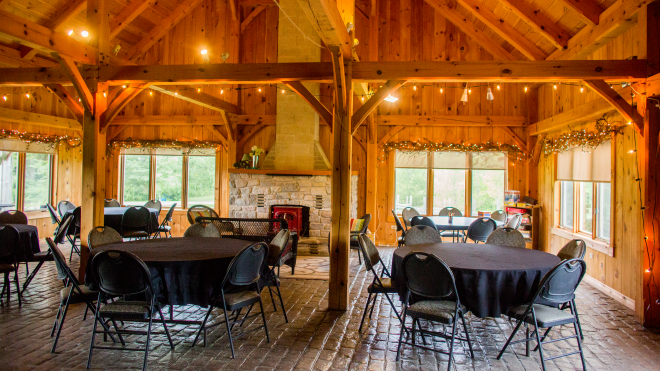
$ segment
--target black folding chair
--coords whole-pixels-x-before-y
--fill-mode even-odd
[[[73,210],[77,207],[74,204],[68,201],[60,201],[57,206],[57,209],[59,214],[62,219],[64,218],[67,211],[69,210]]]
[[[163,327],[171,348],[175,349],[152,287],[149,269],[143,261],[133,254],[129,252],[114,250],[105,250],[94,255],[91,264],[92,272],[99,289],[87,368],[91,367],[93,349],[145,351],[143,369],[146,370],[153,318],[156,310],[160,316]],[[104,317],[114,321],[141,321],[148,320],[148,326],[147,331],[139,331],[120,329],[115,325],[116,332],[112,333],[105,325],[103,331],[97,331],[97,322],[103,322]],[[111,334],[117,334],[123,348],[107,347],[94,345],[96,333]],[[147,335],[145,349],[135,348],[125,348],[125,344],[122,334]],[[121,299],[100,306],[105,299],[116,296],[121,297],[130,296],[144,294],[145,300],[127,300]]]
[[[449,355],[448,370],[451,370],[454,344],[455,340],[467,341],[472,359],[474,355],[464,316],[467,312],[466,307],[461,304],[457,291],[454,276],[450,268],[441,260],[432,254],[418,252],[414,252],[407,255],[402,262],[403,279],[407,286],[407,292],[404,298],[403,307],[403,315],[396,360],[399,361],[401,345],[405,344]],[[416,344],[416,334],[419,330],[423,340],[425,334],[441,337],[449,341],[448,352],[423,345]],[[421,328],[420,319],[452,326],[451,335],[441,332],[426,330]],[[460,317],[465,334],[465,338],[456,337],[457,322]],[[412,328],[405,328],[405,317],[409,315],[412,319]],[[410,331],[412,335],[410,342],[403,340],[404,331]],[[412,294],[416,302],[410,305]],[[418,324],[420,329],[415,329]]]
[[[81,206],[75,208],[71,217],[73,221],[74,229],[73,235],[67,235],[67,237],[71,243],[72,247],[70,254],[70,263],[72,260],[72,256],[75,251],[80,257],[81,253],[76,243],[80,240],[81,222]],[[67,230],[68,228],[64,229]]]
[[[364,310],[359,330],[361,332],[367,311],[370,311],[369,318],[371,319],[378,295],[382,294],[386,297],[397,317],[401,322],[401,317],[397,311],[395,306],[392,300],[388,294],[393,294],[397,293],[396,287],[386,266],[381,258],[378,250],[374,244],[365,233],[358,236],[361,252],[364,256],[365,266],[372,273],[374,277],[372,282],[368,289],[369,296]],[[382,266],[380,275],[376,269],[379,264]],[[371,310],[368,309],[371,302]]]
[[[167,213],[163,221],[159,226],[157,230],[158,237],[160,238],[160,233],[164,233],[165,237],[172,237],[171,232],[171,227],[169,224],[172,220],[172,218],[173,212],[177,204],[178,203],[174,203],[170,208]]]
[[[283,312],[286,324],[288,323],[288,319],[280,289],[280,278],[279,280],[280,267],[290,258],[286,255],[290,255],[291,249],[289,244],[290,238],[290,231],[287,229],[281,229],[271,242],[270,242],[268,251],[269,253],[266,261],[269,268],[265,276],[265,285],[268,289],[272,302],[275,311],[277,311],[277,306],[274,295],[277,295],[279,299],[279,304]],[[275,287],[275,294],[273,290],[271,287]]]
[[[49,248],[49,250],[37,253],[33,253],[28,255],[26,251],[26,257],[28,262],[36,262],[38,263],[26,280],[23,285],[22,294],[34,278],[39,270],[46,261],[54,261],[54,258]],[[67,236],[67,231],[73,221],[73,215],[69,214],[69,216],[62,221],[55,237],[54,244],[60,244],[64,243]]]
[[[200,334],[204,331],[204,342],[206,346],[206,329],[225,322],[232,354],[232,358],[235,358],[231,329],[238,322],[242,308],[259,303],[263,322],[263,326],[259,326],[253,330],[264,327],[268,343],[269,337],[260,291],[259,280],[268,251],[267,244],[260,242],[247,247],[234,258],[230,264],[220,287],[220,296],[215,297],[191,346],[195,346]],[[215,307],[223,309],[224,321],[208,326],[206,324],[211,313]],[[235,312],[231,326],[228,311]],[[249,309],[241,322],[241,326],[250,313]]]
[[[62,221],[55,210],[50,204],[46,204],[48,210],[51,218],[51,224],[56,224],[56,228],[53,235],[57,235],[59,229],[62,222]]]
[[[479,218],[474,221],[469,226],[463,242],[466,242],[468,238],[472,240],[476,243],[481,242],[486,242],[489,236],[497,227],[495,221],[490,218]]]
[[[398,248],[404,245],[405,237],[405,233],[406,231],[401,222],[394,209],[391,209],[392,214],[394,218],[396,225],[396,230],[397,232],[401,232],[401,234],[397,239]]]
[[[130,238],[138,239],[143,238],[148,239],[150,236],[149,230],[151,218],[151,215],[149,211],[146,207],[131,207],[126,210],[122,218],[121,231],[122,237],[132,239]]]
[[[577,354],[580,354],[583,367],[586,371],[586,365],[582,348],[581,337],[579,336],[577,310],[574,299],[574,294],[586,272],[586,263],[581,259],[570,259],[561,262],[545,275],[539,286],[539,288],[528,304],[518,306],[509,310],[508,316],[517,320],[516,326],[496,359],[500,360],[509,345],[525,342],[526,346],[526,356],[530,356],[529,342],[536,340],[541,361],[543,370],[545,370],[545,361]],[[545,358],[542,345],[572,338],[577,339],[578,351],[558,355],[549,358]],[[575,335],[544,341],[551,329],[555,326],[574,324]],[[526,335],[524,340],[512,341],[524,321],[526,325]],[[565,303],[569,305],[570,313],[561,309],[537,303],[539,300],[559,306]],[[531,337],[528,329],[530,324],[535,327]],[[547,328],[545,334],[541,337],[539,331],[543,328]]]
[[[18,279],[18,264],[15,253],[19,246],[20,235],[16,228],[8,225],[0,226],[0,274],[4,274],[4,282],[2,291],[0,294],[0,303],[5,304],[1,301],[6,289],[7,293],[7,301],[10,301],[11,291],[11,287],[9,275],[13,272],[16,287],[16,291],[18,298],[19,306],[22,306],[21,297],[21,292]]]
[[[367,232],[369,224],[372,218],[371,214],[366,214],[358,218],[363,220],[362,228],[358,231],[351,231],[350,236],[349,245],[351,250],[356,250],[358,254],[359,265],[362,264],[361,260],[361,256],[358,238],[359,235]]]

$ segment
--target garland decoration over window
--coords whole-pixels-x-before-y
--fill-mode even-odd
[[[147,153],[152,149],[158,148],[179,149],[183,152],[191,154],[200,149],[216,148],[223,145],[222,142],[216,141],[203,141],[195,140],[189,141],[167,140],[141,140],[129,138],[125,140],[114,140],[109,143],[107,147],[109,151],[117,150],[121,148],[130,149],[140,149]]]
[[[584,152],[588,152],[594,149],[602,143],[612,139],[612,135],[621,134],[626,125],[624,125],[619,121],[612,122],[614,115],[613,113],[606,113],[596,121],[595,129],[591,130],[572,130],[568,133],[563,134],[554,139],[547,138],[543,141],[542,148],[543,155],[548,155],[556,153],[561,153],[576,147],[581,147]]]
[[[82,142],[80,138],[64,135],[47,135],[34,133],[20,132],[16,130],[10,130],[0,129],[0,139],[16,139],[22,141],[28,145],[35,144],[42,145],[50,149],[54,148],[61,143],[63,143],[72,148],[80,146]]]
[[[458,143],[433,142],[424,140],[426,141],[413,141],[387,142],[383,147],[386,156],[393,151],[400,151],[405,153],[422,152],[443,152],[450,151],[467,153],[480,152],[505,152],[511,161],[522,161],[528,158],[527,154],[518,146],[510,144],[489,142],[478,144],[467,144],[463,142]]]

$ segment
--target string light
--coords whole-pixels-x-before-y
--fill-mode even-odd
[[[416,91],[417,91],[417,85],[415,85],[417,84],[413,85],[413,90]]]
[[[611,139],[613,134],[620,134],[623,129],[623,125],[615,125],[617,122],[610,122],[614,116],[612,113],[602,115],[596,122],[595,130],[585,130],[573,131],[561,135],[555,139],[545,139],[542,144],[542,150],[545,155],[549,155],[555,153],[561,153],[576,147],[581,147],[584,151],[588,151],[597,147],[602,143]]]
[[[149,93],[150,96],[153,96],[153,92],[151,90]]]
[[[528,88],[526,85],[524,88],[524,92],[527,93],[528,92]]]
[[[72,35],[74,31],[73,30],[69,30],[68,32],[68,36],[72,36]]]
[[[122,85],[122,88],[125,89],[127,88],[127,85]]]
[[[444,90],[441,86],[440,91],[440,93],[443,94]]]
[[[221,95],[225,92],[224,91],[222,88],[220,93]]]
[[[283,90],[282,88],[281,93],[284,94],[285,92],[284,88]]]
[[[103,96],[106,97],[107,97],[107,93],[105,92],[103,92]]]
[[[201,88],[198,88],[197,91],[199,94],[201,92]]]
[[[107,147],[110,152],[122,148],[129,148],[142,149],[146,152],[154,148],[176,148],[182,151],[182,153],[192,153],[196,150],[210,148],[216,148],[222,145],[222,142],[212,141],[201,141],[197,140],[189,141],[165,140],[114,140],[109,143]]]
[[[628,153],[632,153],[631,154],[636,152],[636,150],[632,149],[634,150],[629,150]]]
[[[261,93],[262,90],[260,86],[258,89],[258,93],[259,91]]]
[[[500,84],[497,84],[496,87],[499,92],[500,89]]]
[[[178,96],[178,92],[175,92],[175,96]]]
[[[386,156],[393,151],[400,151],[406,153],[417,153],[421,151],[426,152],[438,152],[449,151],[466,153],[483,152],[506,152],[508,157],[513,163],[527,159],[527,155],[516,145],[488,142],[480,144],[453,143],[422,141],[402,141],[400,142],[388,142],[383,146],[383,150]]]
[[[557,84],[554,84],[553,86],[554,90],[557,90]]]
[[[584,92],[584,88],[582,85],[580,88],[580,93],[583,93]]]
[[[5,94],[3,97],[4,102],[5,101],[7,101],[7,97]]]
[[[364,103],[365,98],[363,95],[361,98],[362,103],[363,101]]]
[[[29,99],[30,98],[30,94],[28,93],[26,93],[26,98]]]
[[[50,148],[54,148],[62,142],[66,144],[70,147],[79,147],[82,143],[80,138],[71,137],[67,135],[48,135],[31,133],[21,132],[14,130],[10,130],[0,129],[0,139],[13,138],[20,140],[28,144],[34,143],[44,145]]]

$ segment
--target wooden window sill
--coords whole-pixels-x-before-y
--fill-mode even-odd
[[[612,257],[614,256],[614,247],[604,241],[594,240],[582,234],[574,233],[557,227],[553,227],[551,233],[554,235],[568,239],[580,239],[585,241],[587,247],[605,254]]]

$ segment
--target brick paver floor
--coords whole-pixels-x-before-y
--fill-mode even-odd
[[[247,333],[235,340],[236,359],[231,359],[225,327],[220,325],[208,333],[208,346],[190,347],[196,328],[192,326],[176,325],[170,327],[176,349],[170,350],[164,335],[155,335],[152,340],[148,368],[153,369],[196,370],[392,370],[443,370],[447,368],[447,356],[406,346],[402,351],[402,362],[394,362],[400,326],[387,301],[379,299],[373,317],[360,334],[358,329],[371,277],[353,261],[351,270],[349,311],[341,312],[327,310],[328,281],[283,279],[282,291],[290,322],[286,324],[280,311],[274,312],[267,293],[263,293],[271,343],[266,342],[263,330],[247,332],[261,324],[259,316],[249,320],[243,328],[234,331]],[[83,321],[84,305],[75,305],[70,308],[56,354],[50,353],[53,338],[49,336],[58,306],[61,281],[57,281],[54,266],[50,263],[45,265],[24,295],[23,306],[19,308],[15,296],[0,309],[0,369],[46,369],[85,369],[93,317]],[[588,367],[593,370],[660,370],[660,335],[645,330],[635,321],[633,312],[585,283],[581,284],[577,298],[585,337],[584,344]],[[537,352],[525,358],[523,344],[515,346],[516,353],[508,351],[500,362],[495,358],[513,327],[505,318],[481,319],[468,315],[469,330],[474,343],[475,359],[469,358],[466,344],[455,349],[455,370],[540,370],[540,362]],[[92,368],[118,369],[141,368],[143,353],[96,350],[93,360]],[[547,362],[549,369],[581,369],[578,355]],[[199,319],[206,313],[203,308],[189,307],[175,307],[177,318]],[[575,341],[561,341],[544,347],[551,356],[576,346]],[[127,342],[143,346],[145,337],[130,336]],[[381,248],[384,261],[390,262],[393,248]],[[569,327],[554,331],[554,336],[573,334]],[[439,349],[448,348],[444,340],[435,339],[432,345]],[[74,257],[74,269],[79,264]]]

